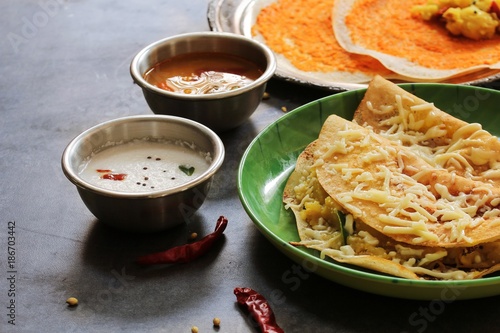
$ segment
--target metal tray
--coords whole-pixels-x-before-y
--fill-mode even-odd
[[[276,0],[212,0],[209,4],[207,13],[209,26],[212,31],[236,33],[242,35],[252,38],[251,29],[261,8],[275,1]],[[306,72],[297,69],[283,62],[278,57],[278,66],[275,77],[300,84],[331,90],[338,92],[352,90],[366,87],[366,84],[338,82],[334,82],[316,77]],[[500,87],[499,82],[495,82],[500,79],[500,70],[491,70],[487,69],[450,79],[442,83],[448,83],[474,85],[482,86],[499,89]]]

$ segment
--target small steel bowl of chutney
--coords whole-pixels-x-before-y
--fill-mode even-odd
[[[248,37],[230,33],[214,32],[197,32],[173,36],[155,42],[145,47],[135,55],[130,66],[130,73],[135,83],[142,88],[144,96],[150,108],[155,114],[172,115],[192,119],[205,125],[218,133],[236,128],[246,122],[256,110],[262,99],[267,83],[274,75],[276,68],[276,59],[272,51],[265,45]]]

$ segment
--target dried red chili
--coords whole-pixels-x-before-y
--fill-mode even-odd
[[[238,304],[245,306],[259,326],[262,332],[263,333],[284,333],[284,330],[278,326],[273,312],[266,299],[261,294],[250,288],[242,288],[238,287],[234,289],[234,293],[236,296]]]
[[[176,263],[187,263],[201,256],[210,250],[218,239],[220,239],[227,225],[228,221],[224,216],[220,216],[216,224],[214,232],[207,235],[198,241],[171,248],[165,251],[150,254],[139,257],[136,262],[141,265],[171,264]]]

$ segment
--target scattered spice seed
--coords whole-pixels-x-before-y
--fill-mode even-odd
[[[66,303],[69,305],[67,306],[73,307],[78,305],[78,299],[74,297],[69,297],[66,301]]]
[[[190,234],[190,239],[193,240],[197,238],[198,236],[199,235],[195,232],[194,232]]]
[[[191,332],[194,333],[198,333],[199,331],[198,327],[196,326],[192,326],[191,328]]]
[[[286,106],[282,106],[281,108],[282,112],[287,112],[287,107]]]
[[[269,99],[270,98],[270,94],[268,92],[264,92],[262,99],[265,100]]]
[[[220,327],[221,320],[219,319],[221,318],[215,317],[213,320],[213,326],[216,327]]]

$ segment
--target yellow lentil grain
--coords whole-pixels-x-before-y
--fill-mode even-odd
[[[191,332],[194,333],[198,333],[199,331],[198,327],[196,326],[192,326],[191,328]]]
[[[78,304],[78,299],[74,297],[69,297],[66,301],[66,303],[70,306],[77,306]]]
[[[197,238],[198,236],[199,235],[195,232],[194,232],[190,234],[190,239],[193,240]]]
[[[213,319],[213,326],[218,327],[219,327],[221,322],[220,318],[216,317]]]

